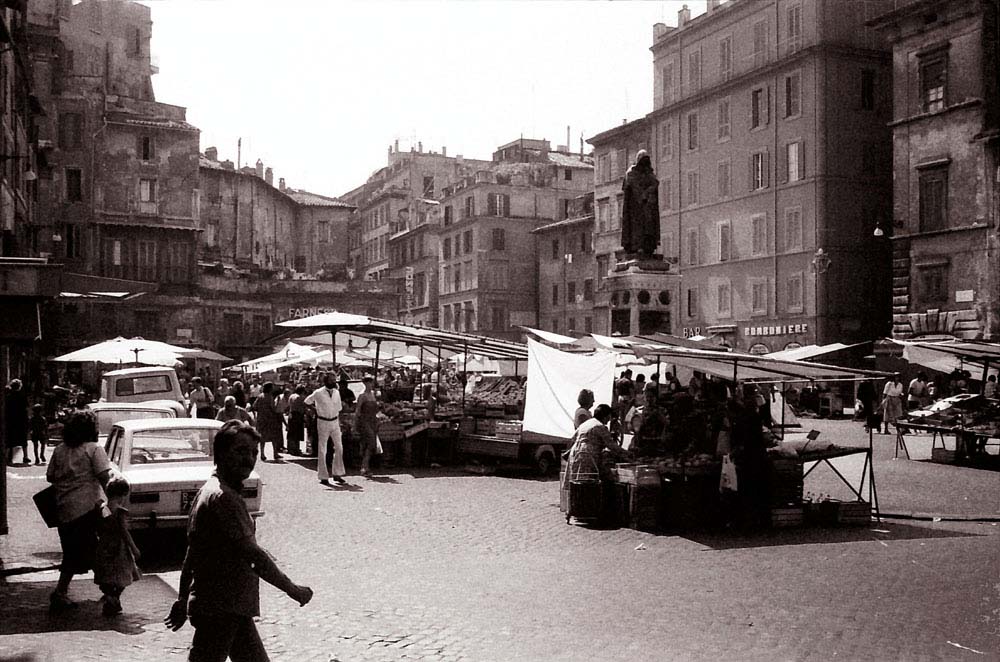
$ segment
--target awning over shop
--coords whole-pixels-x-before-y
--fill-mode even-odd
[[[813,344],[791,349],[768,353],[764,357],[791,360],[808,360],[816,357],[834,353],[857,346],[865,343],[858,343],[849,345],[841,343],[833,343],[821,346]]]
[[[903,346],[903,358],[908,362],[943,373],[949,373],[955,370],[969,370],[975,379],[980,379],[983,371],[991,367],[994,374],[1000,366],[1000,344],[978,341],[952,340],[936,342],[922,341],[908,341],[891,339],[890,342]]]
[[[500,359],[527,360],[527,348],[522,344],[478,335],[440,330],[345,313],[333,312],[277,323],[289,331],[281,335],[288,337],[296,331],[328,332],[377,341],[393,341],[405,344],[407,347],[416,346],[459,352],[474,350],[476,354],[489,358]]]

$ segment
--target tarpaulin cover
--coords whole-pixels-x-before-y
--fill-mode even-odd
[[[573,433],[573,415],[578,406],[577,397],[582,389],[592,389],[597,404],[611,402],[616,357],[610,353],[600,353],[585,355],[563,352],[528,338],[528,365],[523,430],[569,439]]]

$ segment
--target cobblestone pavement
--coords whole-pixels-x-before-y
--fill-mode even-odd
[[[260,630],[273,660],[721,660],[1000,660],[1000,525],[992,522],[883,522],[859,528],[789,530],[749,537],[719,533],[657,535],[629,530],[598,530],[567,524],[559,511],[557,482],[516,476],[477,476],[442,469],[393,472],[374,481],[351,477],[351,489],[323,489],[304,463],[262,464],[267,515],[259,521],[259,538],[291,576],[317,590],[315,600],[303,609],[272,588],[263,587]],[[0,660],[184,660],[192,629],[169,633],[160,622],[175,594],[179,552],[159,540],[144,566],[148,576],[124,593],[125,617],[107,622],[96,614],[97,588],[85,577],[74,582],[71,592],[84,603],[72,616],[48,617],[44,606],[56,576],[51,572],[9,576],[0,587]],[[901,476],[914,475],[914,493],[937,492],[936,511],[952,511],[969,496],[980,505],[997,503],[996,474],[913,462],[876,463],[883,509],[909,507],[902,500]],[[42,487],[39,468],[13,468],[10,473],[12,535],[0,540],[0,557],[6,565],[46,565],[59,560],[57,536],[36,523],[29,496]],[[848,423],[818,421],[825,435],[855,435]],[[979,492],[941,491],[950,482],[975,484]]]

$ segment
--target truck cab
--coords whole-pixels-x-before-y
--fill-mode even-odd
[[[166,367],[140,367],[116,370],[104,373],[101,379],[100,402],[116,402],[139,403],[154,401],[168,401],[177,418],[188,417],[188,404],[182,391],[175,369]]]

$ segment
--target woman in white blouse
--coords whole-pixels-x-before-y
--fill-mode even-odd
[[[883,392],[882,410],[883,416],[884,434],[889,434],[889,423],[896,424],[897,419],[903,415],[903,401],[904,387],[899,374],[897,372],[892,379],[886,382]]]

